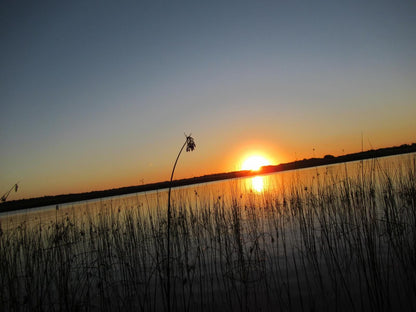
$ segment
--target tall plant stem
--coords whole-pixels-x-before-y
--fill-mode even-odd
[[[175,169],[180,156],[185,146],[187,145],[188,141],[188,137],[187,137],[185,142],[181,148],[178,154],[173,167],[170,179],[170,182],[168,194],[168,206],[167,227],[167,273],[166,271],[167,277],[167,290],[166,288],[167,296],[167,301],[168,311],[170,312],[171,308],[171,299],[170,292],[171,288],[170,281],[170,252],[171,248],[170,243],[170,238],[171,216],[171,200],[170,202],[171,194],[172,182],[174,174]]]

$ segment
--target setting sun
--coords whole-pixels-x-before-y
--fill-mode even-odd
[[[270,165],[270,161],[264,157],[263,156],[255,155],[253,156],[251,156],[245,159],[242,165],[241,169],[244,170],[258,171],[262,166],[265,166]]]

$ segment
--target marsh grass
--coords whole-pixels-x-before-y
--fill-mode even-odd
[[[0,305],[6,311],[106,311],[121,310],[168,311],[166,295],[166,266],[170,261],[171,295],[170,309],[177,311],[388,311],[396,310],[411,311],[416,309],[416,177],[415,156],[408,161],[392,165],[376,160],[355,164],[359,170],[352,170],[351,166],[318,168],[305,177],[299,170],[275,180],[267,191],[260,193],[245,188],[244,180],[224,183],[216,189],[212,186],[178,189],[172,192],[169,258],[167,254],[167,233],[166,192],[157,192],[141,197],[91,203],[82,209],[61,209],[35,220],[14,222],[2,219],[3,230],[0,240]]]

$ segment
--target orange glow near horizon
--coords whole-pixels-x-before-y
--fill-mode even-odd
[[[244,160],[241,167],[241,170],[247,170],[256,171],[260,170],[261,167],[264,166],[270,165],[271,163],[266,157],[259,155],[251,155]]]

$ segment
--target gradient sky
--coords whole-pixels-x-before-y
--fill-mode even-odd
[[[184,153],[177,167],[175,179],[239,169],[245,155],[256,151],[269,157],[274,164],[328,154],[336,155],[361,151],[361,132],[364,138],[364,149],[377,148],[416,142],[416,1],[132,1],[72,1],[0,1],[0,48],[0,196],[20,180],[19,193],[10,195],[9,199],[97,190],[168,180],[174,160],[185,138],[184,132],[194,136],[198,148],[192,153]]]

